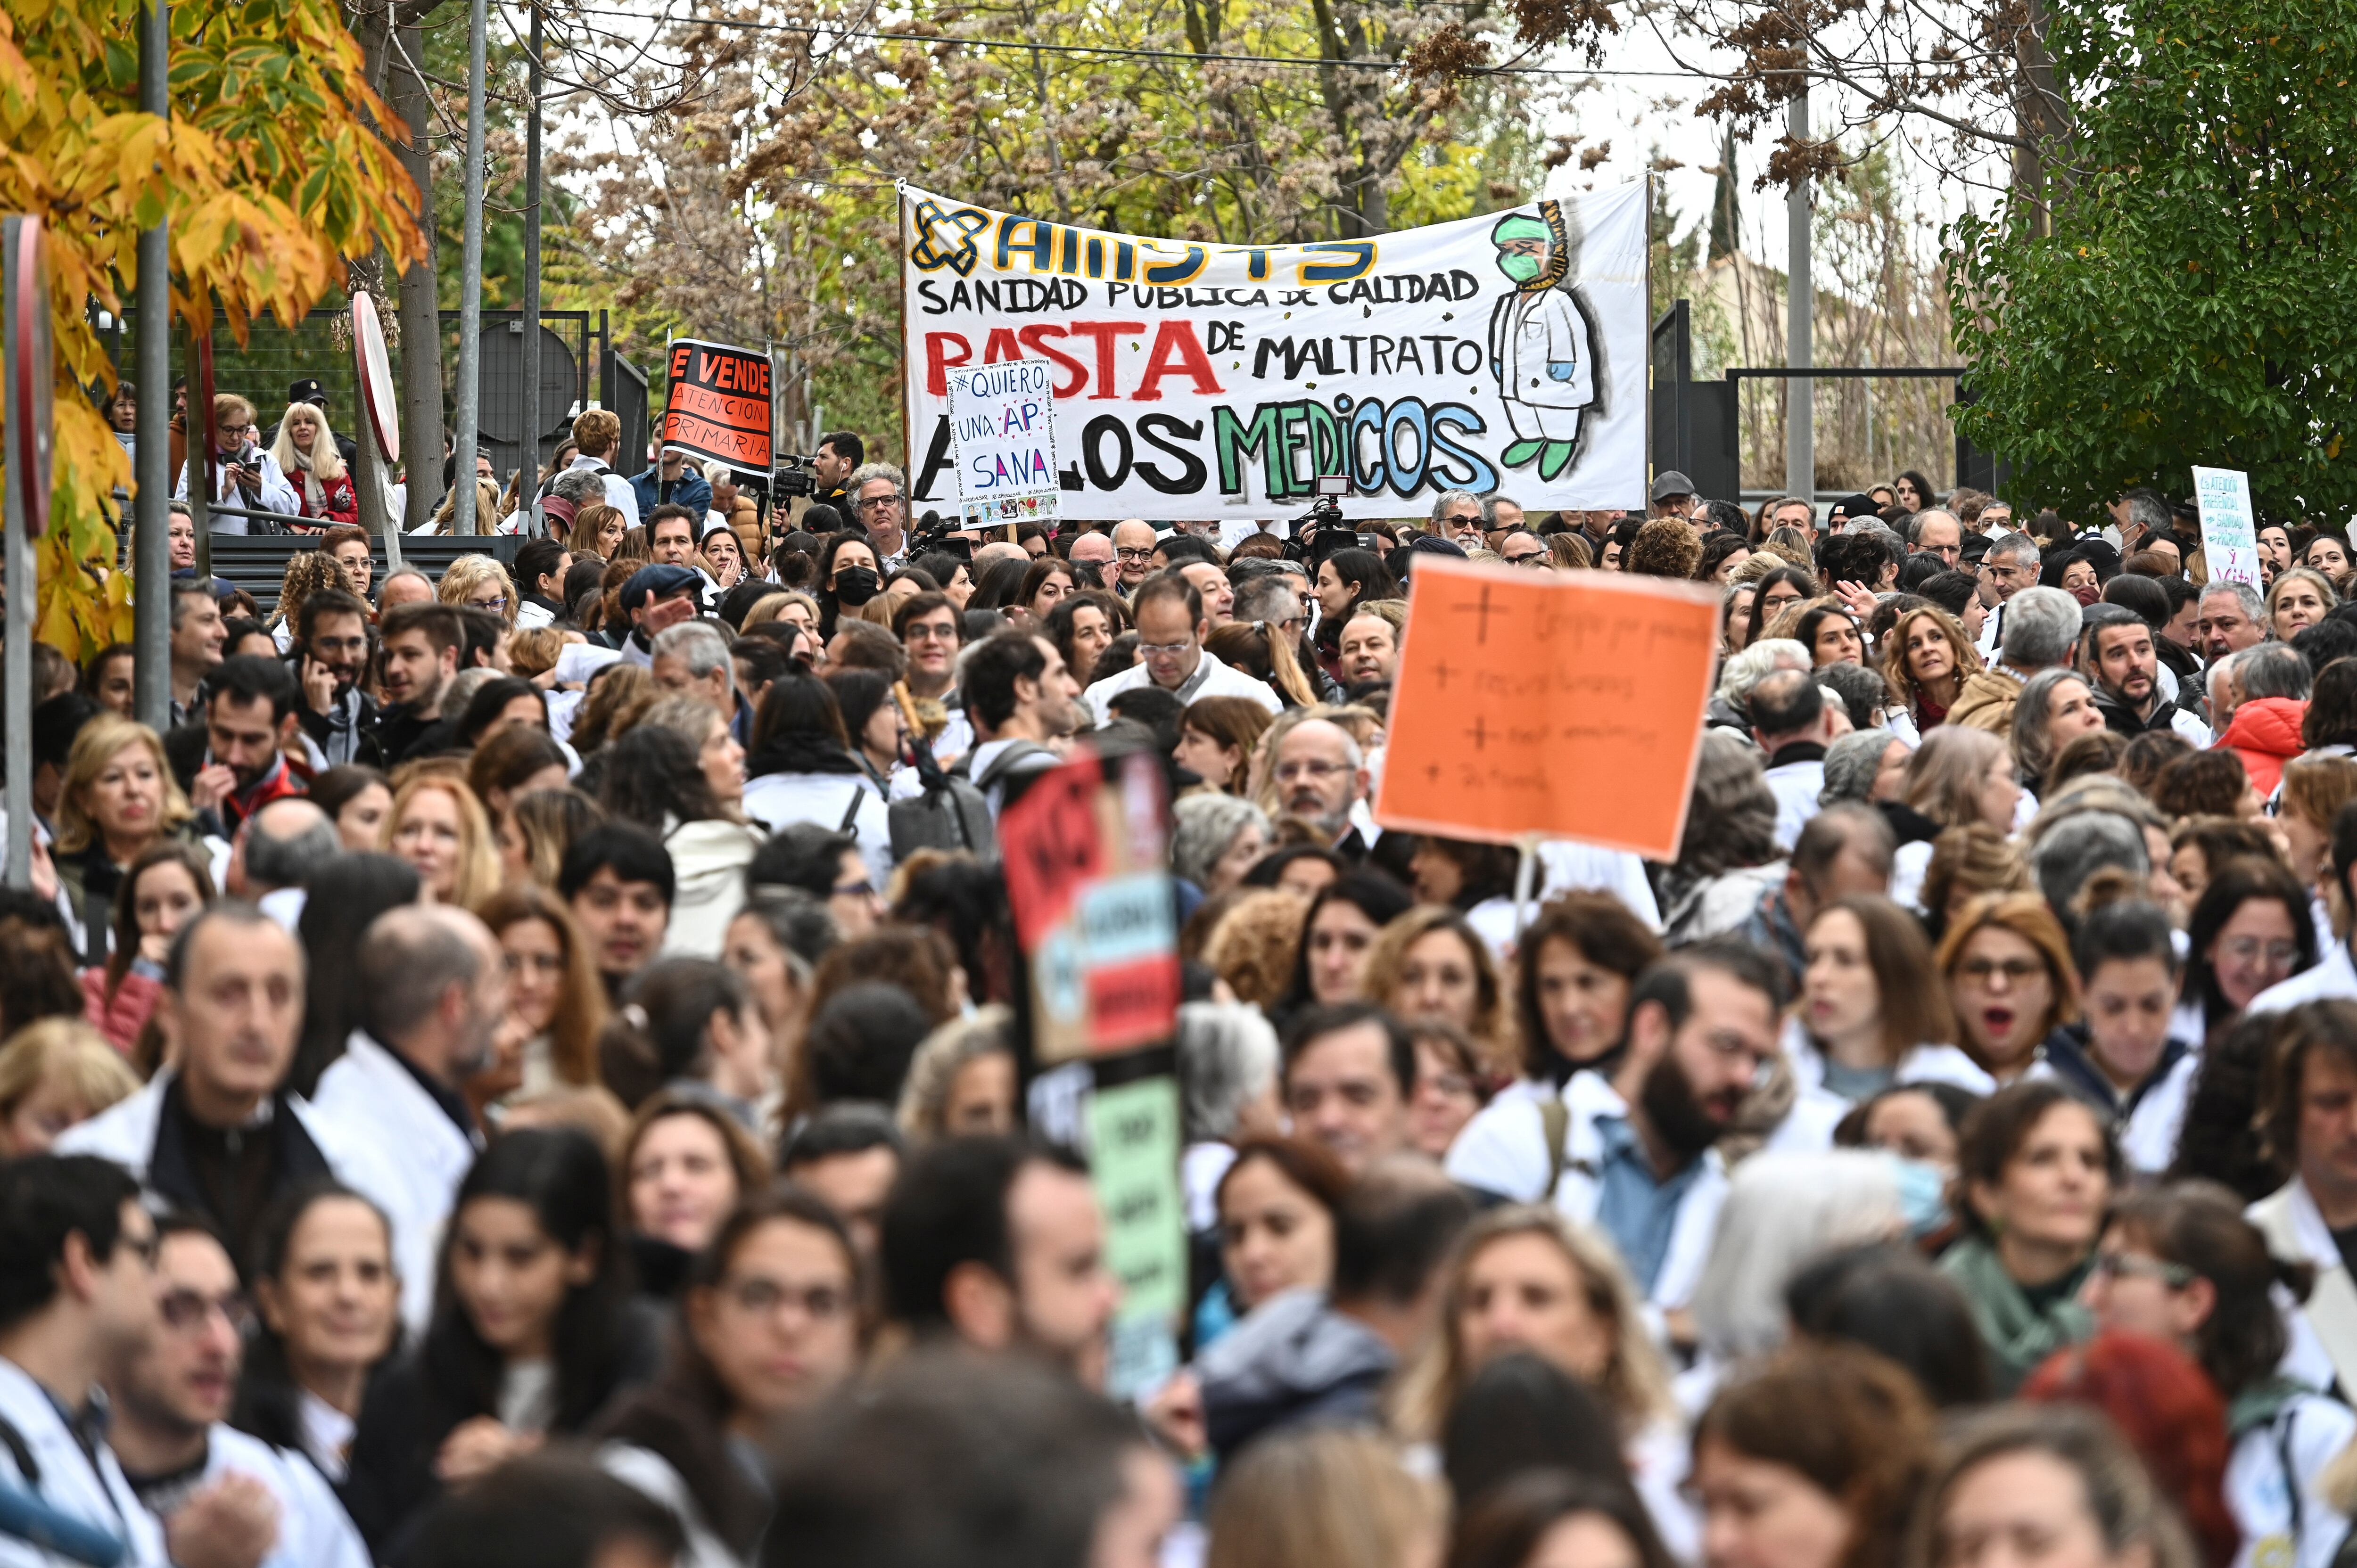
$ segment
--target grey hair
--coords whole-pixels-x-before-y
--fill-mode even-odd
[[[1518,510],[1522,510],[1521,503],[1509,496],[1495,492],[1481,500],[1482,514],[1485,529],[1493,530],[1497,527],[1497,507],[1501,502],[1517,507]]]
[[[2244,703],[2263,698],[2307,699],[2311,692],[2312,675],[2307,660],[2287,643],[2268,642],[2244,650],[2235,665],[2235,680]]]
[[[577,506],[603,502],[605,495],[603,478],[595,468],[566,468],[558,474],[551,483],[551,493]]]
[[[1198,794],[1182,799],[1173,807],[1174,827],[1171,843],[1172,866],[1177,875],[1202,888],[1211,871],[1241,833],[1256,824],[1266,837],[1272,831],[1267,818],[1256,805],[1241,798],[1220,794]]]
[[[698,679],[708,677],[716,669],[723,673],[732,695],[735,690],[733,661],[727,639],[715,626],[701,620],[686,620],[659,632],[651,646],[653,657],[674,655],[683,660],[691,675]]]
[[[2128,491],[2125,498],[2129,521],[2153,532],[2166,532],[2170,530],[2173,521],[2169,508],[2160,498],[2148,490],[2141,488]]]
[[[1821,808],[1845,801],[1867,802],[1884,754],[1897,737],[1886,728],[1858,730],[1836,738],[1828,748],[1824,763],[1824,783],[1818,799]]]
[[[1245,623],[1263,621],[1274,625],[1298,612],[1299,599],[1286,578],[1281,575],[1265,573],[1252,577],[1235,587],[1235,596],[1232,612],[1236,621]]]
[[[1774,839],[1778,801],[1765,780],[1761,759],[1756,747],[1728,729],[1711,726],[1702,737],[1689,811],[1675,867],[1683,875],[1708,877],[1740,868],[1765,865],[1778,858]]]
[[[2083,616],[2081,607],[2073,597],[2057,587],[2029,587],[2014,596],[2005,607],[2001,651],[2004,662],[2018,671],[2029,671],[2061,664],[2076,642]]]
[[[1695,1322],[1705,1349],[1726,1363],[1770,1352],[1784,1343],[1790,1328],[1784,1292],[1793,1277],[1817,1258],[1836,1249],[1899,1239],[1907,1229],[1895,1168],[1888,1155],[1861,1150],[1841,1149],[1814,1153],[1762,1153],[1742,1162],[1733,1173],[1709,1253],[1692,1301]]]
[[[2197,605],[2216,596],[2233,596],[2248,618],[2263,626],[2267,624],[2265,602],[2260,592],[2255,585],[2244,581],[2213,579],[2201,589]]]
[[[2026,683],[2018,697],[2011,720],[2011,739],[2013,754],[2025,783],[2033,789],[2039,788],[2054,757],[2050,741],[2050,720],[2055,691],[2065,681],[2077,681],[2093,692],[2093,682],[2077,671],[2062,668],[2051,668],[2040,671]]]
[[[481,961],[478,948],[468,940],[468,924],[478,924],[472,916],[447,906],[404,905],[386,912],[369,926],[361,946],[354,977],[362,1027],[381,1044],[398,1044],[434,1012],[445,992],[453,983],[471,987],[480,976]]]
[[[1281,1057],[1276,1032],[1258,1009],[1247,1004],[1200,1002],[1184,1004],[1178,1008],[1177,1039],[1178,1079],[1181,1095],[1183,1143],[1230,1142],[1237,1136],[1239,1116],[1243,1108],[1267,1092],[1275,1083]]]
[[[500,671],[488,665],[459,670],[446,687],[441,711],[448,714],[462,714],[477,692],[490,682],[501,678]]]
[[[899,467],[884,462],[869,462],[860,466],[852,474],[845,487],[845,494],[855,501],[865,484],[877,478],[888,479],[896,490],[905,494],[907,488],[906,475]]]
[[[2028,565],[2036,565],[2040,558],[2040,549],[2034,538],[2026,532],[2012,532],[2001,536],[1989,546],[1983,560],[2000,557]]]
[[[1717,696],[1740,709],[1758,682],[1780,670],[1809,671],[1813,665],[1809,650],[1796,639],[1762,638],[1727,658],[1723,664]]]
[[[307,801],[273,801],[247,822],[244,832],[243,862],[248,883],[274,889],[299,886],[311,873],[341,853],[342,843],[335,824],[320,809]],[[270,831],[266,820],[276,808],[298,804],[307,809],[308,821],[292,833],[282,835]],[[281,817],[296,813],[280,810]]]
[[[1478,506],[1482,505],[1480,498],[1467,489],[1451,489],[1443,491],[1435,499],[1429,520],[1437,523],[1442,521],[1450,507],[1463,501],[1472,501]]]
[[[960,1071],[973,1061],[996,1053],[1011,1052],[1012,1013],[1005,1004],[990,1004],[976,1010],[972,1015],[954,1017],[935,1028],[917,1047],[905,1077],[895,1118],[902,1133],[912,1140],[926,1141],[949,1135],[945,1122],[949,1098]]]
[[[2031,867],[2043,897],[2067,927],[2075,926],[2070,905],[2085,883],[2098,871],[2115,867],[2143,877],[2150,873],[2150,863],[2141,829],[2128,819],[2110,811],[2090,810],[2068,817],[2041,836],[2030,853]]]

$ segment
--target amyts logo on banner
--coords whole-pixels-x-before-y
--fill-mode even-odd
[[[958,368],[1039,359],[1054,365],[1062,516],[1082,519],[1219,520],[1282,516],[1308,504],[1319,475],[1349,474],[1346,516],[1416,516],[1444,489],[1507,493],[1530,510],[1642,506],[1646,486],[1646,188],[1634,185],[1365,240],[1267,246],[1213,245],[1101,232],[978,207],[903,185],[904,371],[916,506],[952,509],[958,496],[949,381]]]
[[[767,474],[772,467],[771,362],[764,352],[700,340],[674,339],[669,349],[665,408],[662,426],[662,445],[722,462],[743,473]]]

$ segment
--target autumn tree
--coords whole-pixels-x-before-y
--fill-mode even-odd
[[[184,0],[171,9],[173,116],[167,123],[137,109],[136,0],[10,0],[0,26],[0,209],[42,217],[50,233],[51,313],[59,389],[51,531],[40,547],[38,635],[79,657],[130,633],[130,581],[113,567],[121,520],[114,495],[133,483],[130,465],[89,397],[110,392],[115,376],[91,320],[92,302],[115,314],[135,287],[137,231],[161,219],[170,221],[173,306],[180,318],[210,321],[217,304],[240,340],[258,315],[297,320],[327,292],[344,285],[348,263],[381,251],[402,266],[419,247],[414,190],[378,129],[389,115],[367,80],[362,53],[332,0],[285,0],[261,9],[224,0]]]

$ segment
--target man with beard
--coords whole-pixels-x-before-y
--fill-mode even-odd
[[[166,1526],[177,1563],[253,1560],[254,1546],[265,1541],[261,1568],[368,1568],[367,1548],[328,1484],[308,1462],[226,1424],[225,1417],[236,1396],[242,1360],[242,1327],[252,1314],[241,1293],[239,1276],[221,1241],[198,1221],[176,1215],[159,1221],[156,1274],[160,1326],[140,1347],[117,1350],[102,1373],[111,1410],[108,1437],[134,1493]],[[226,1557],[191,1552],[192,1537],[203,1537],[231,1552]]]
[[[234,1246],[245,1248],[275,1199],[303,1184],[332,1176],[376,1198],[388,1184],[390,1165],[380,1153],[398,1145],[358,1145],[338,1136],[315,1110],[285,1088],[304,1013],[306,955],[294,935],[250,904],[231,899],[214,903],[180,929],[169,951],[155,1018],[166,1042],[167,1066],[140,1091],[59,1137],[58,1152],[97,1155],[122,1165],[145,1186],[210,1222]]]
[[[304,733],[324,768],[354,763],[382,767],[384,759],[373,731],[378,705],[361,686],[371,655],[367,606],[354,595],[328,588],[307,597],[298,614],[294,658],[305,700],[296,712]]]
[[[181,725],[167,738],[167,757],[197,812],[213,814],[224,837],[234,836],[247,818],[270,801],[303,794],[312,773],[303,750],[298,693],[293,675],[278,658],[255,654],[227,658],[205,681],[200,720]]]
[[[1318,842],[1353,864],[1365,858],[1369,847],[1353,821],[1353,811],[1368,793],[1370,779],[1359,746],[1350,734],[1328,719],[1308,719],[1290,728],[1279,742],[1272,760],[1272,776],[1276,783],[1284,813],[1315,829]]]
[[[370,925],[352,982],[361,999],[361,1026],[319,1079],[315,1103],[347,1144],[400,1153],[397,1190],[377,1196],[391,1222],[407,1321],[422,1329],[431,1307],[437,1246],[457,1187],[483,1142],[460,1084],[491,1059],[494,1035],[507,1009],[508,980],[501,950],[481,920],[451,906],[413,905],[393,908]]]
[[[1760,1074],[1776,1055],[1784,979],[1770,959],[1746,944],[1717,939],[1674,952],[1643,972],[1631,990],[1622,1040],[1612,1052],[1574,1074],[1555,1097],[1501,1098],[1475,1117],[1449,1150],[1445,1168],[1459,1185],[1513,1202],[1547,1201],[1610,1238],[1645,1299],[1666,1312],[1685,1307],[1698,1281],[1728,1181],[1716,1144],[1730,1128]]]
[[[457,608],[434,602],[403,604],[382,617],[380,686],[385,703],[377,715],[373,733],[385,767],[395,767],[414,755],[429,756],[454,743],[457,716],[442,714],[443,696],[457,675],[466,639],[464,623]]]
[[[2207,749],[2213,739],[2209,726],[2160,694],[2158,655],[2152,630],[2145,620],[2121,607],[2099,603],[2085,609],[2079,668],[2096,681],[2095,703],[2108,728],[2128,738],[2150,731],[2168,731],[2181,736],[2198,749]]]

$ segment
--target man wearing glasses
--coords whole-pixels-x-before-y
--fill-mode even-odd
[[[1132,596],[1152,573],[1152,561],[1157,546],[1157,535],[1152,526],[1141,520],[1130,519],[1117,523],[1113,532],[1112,541],[1114,550],[1115,578],[1113,586],[1125,597]]]
[[[124,1563],[145,1566],[173,1561],[163,1530],[131,1490],[90,1407],[102,1365],[157,1332],[154,1225],[138,1202],[137,1183],[119,1166],[100,1158],[38,1155],[0,1165],[0,1211],[10,1218],[0,1237],[0,1415],[21,1440],[22,1447],[0,1446],[0,1486],[33,1496],[53,1518],[60,1545],[72,1539],[87,1561],[103,1561],[111,1545]],[[13,1562],[67,1562],[72,1558],[16,1544],[9,1549]],[[25,1467],[27,1459],[39,1467],[38,1487]]]
[[[108,1436],[131,1489],[163,1523],[175,1563],[262,1560],[265,1564],[317,1564],[324,1568],[365,1568],[367,1550],[341,1504],[317,1468],[225,1423],[242,1369],[244,1336],[253,1318],[227,1251],[216,1237],[193,1219],[178,1216],[161,1222],[154,1268],[158,1328],[140,1345],[120,1348],[103,1373],[112,1415]],[[211,1543],[213,1552],[190,1552],[199,1540]]]
[[[1985,621],[1978,647],[1984,658],[1993,661],[2002,639],[2002,625],[2006,604],[2024,589],[2038,584],[2040,558],[2037,542],[2026,533],[2009,533],[1994,542],[1984,555],[1980,575],[1986,599],[1993,594],[1996,610]]]
[[[1544,542],[1527,530],[1517,528],[1506,533],[1500,542],[1499,552],[1503,561],[1511,566],[1528,568],[1545,568],[1549,564],[1550,553]]]
[[[1090,686],[1082,695],[1094,725],[1107,723],[1112,699],[1124,692],[1151,684],[1171,693],[1186,704],[1207,696],[1239,696],[1253,701],[1275,714],[1283,706],[1266,683],[1227,665],[1202,646],[1209,630],[1201,593],[1182,576],[1171,572],[1146,577],[1132,599],[1134,621],[1138,636],[1138,664]]]
[[[865,464],[854,472],[848,489],[855,521],[865,530],[877,557],[881,574],[886,575],[906,564],[907,485],[904,474],[896,466],[879,462]]]

